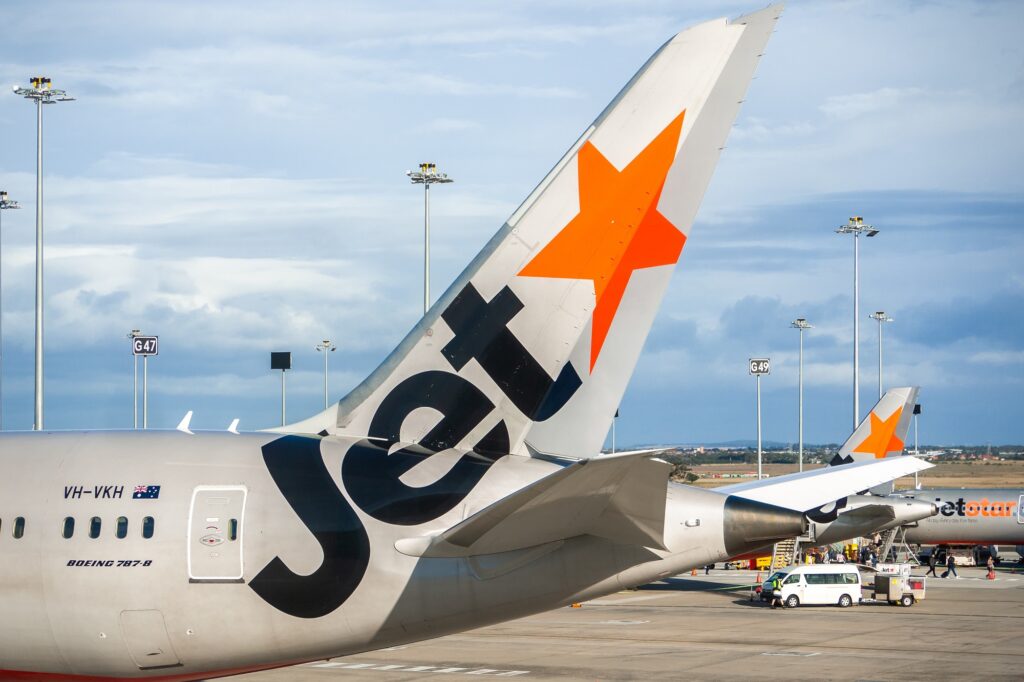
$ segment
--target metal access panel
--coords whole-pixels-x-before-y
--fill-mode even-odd
[[[133,661],[142,670],[180,666],[181,663],[170,641],[162,613],[157,610],[134,610],[130,611],[122,611],[120,615],[120,624],[126,646]]]
[[[197,486],[194,490],[190,509],[189,530],[187,546],[189,582],[243,582],[243,538],[245,501],[247,492],[245,486]]]

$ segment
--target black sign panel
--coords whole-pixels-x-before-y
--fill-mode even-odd
[[[140,356],[153,356],[158,355],[158,336],[137,336],[133,337],[132,344],[133,355]]]
[[[751,358],[748,365],[749,373],[753,375],[763,375],[770,374],[770,359],[766,358]]]
[[[271,352],[271,363],[270,368],[273,370],[291,370],[291,352]]]

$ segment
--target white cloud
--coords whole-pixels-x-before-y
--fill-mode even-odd
[[[930,94],[922,88],[917,87],[903,88],[884,87],[871,92],[829,96],[818,108],[829,117],[844,120],[848,120],[868,114],[891,109],[904,104],[909,100],[917,99]]]
[[[461,132],[480,129],[482,126],[478,121],[456,118],[437,118],[430,121],[423,126],[424,131],[443,132]]]
[[[983,351],[970,355],[967,359],[969,363],[986,365],[1007,366],[1020,365],[1024,364],[1024,351]]]

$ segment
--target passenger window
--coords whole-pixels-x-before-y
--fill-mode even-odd
[[[229,526],[229,541],[236,541],[238,536],[238,519],[230,519]]]
[[[793,574],[788,577],[784,582],[784,584],[792,584],[799,583],[801,577],[797,574]]]
[[[822,574],[815,574],[811,573],[804,576],[808,585],[818,585],[826,583],[826,575]]]
[[[143,538],[148,539],[153,537],[154,531],[154,521],[153,517],[148,516],[144,517],[142,527],[142,534]]]
[[[101,519],[98,517],[92,517],[90,523],[89,538],[95,539],[99,537],[101,529]]]
[[[24,534],[25,520],[23,517],[17,517],[15,520],[13,530],[13,537],[17,539],[22,538]]]
[[[73,517],[66,517],[64,520],[62,535],[64,539],[69,539],[73,536],[74,532],[75,521]]]
[[[128,525],[128,520],[122,516],[117,519],[116,525],[115,534],[118,539],[122,539],[126,537],[127,533]]]

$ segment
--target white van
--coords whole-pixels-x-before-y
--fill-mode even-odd
[[[810,564],[786,567],[773,574],[762,586],[761,601],[769,601],[775,596],[770,586],[776,577],[782,582],[781,598],[784,605],[791,608],[804,604],[816,604],[835,605],[846,607],[859,603],[861,598],[861,577],[855,564]]]

